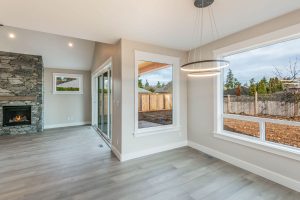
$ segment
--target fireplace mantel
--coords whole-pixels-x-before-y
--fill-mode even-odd
[[[0,101],[34,101],[34,103],[37,99],[37,97],[35,96],[0,96]]]

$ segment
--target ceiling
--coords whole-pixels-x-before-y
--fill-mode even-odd
[[[0,5],[0,23],[11,26],[68,36],[108,43],[113,43],[122,38],[130,39],[172,48],[186,50],[199,46],[201,44],[193,37],[195,22],[194,17],[197,9],[193,5],[193,0],[83,0],[28,0],[24,1],[16,0],[1,0]],[[220,37],[228,35],[300,8],[299,0],[233,0],[215,0],[213,7]],[[214,39],[211,35],[210,27],[208,15],[206,15],[205,22],[206,32],[203,38],[204,43],[208,43]]]

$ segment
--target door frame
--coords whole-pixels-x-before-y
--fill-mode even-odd
[[[92,126],[101,132],[101,135],[105,137],[105,139],[111,142],[111,139],[110,139],[97,128],[98,120],[98,110],[99,112],[98,105],[98,76],[99,76],[107,71],[111,70],[110,75],[111,80],[113,80],[112,73],[112,59],[111,57],[108,59],[94,71],[91,75],[92,102]],[[111,111],[109,112],[112,112],[112,97],[113,91],[111,91],[111,95],[109,95],[108,106],[109,106]],[[112,126],[112,119],[107,121],[109,126]],[[108,119],[111,117],[111,113],[108,112]],[[111,81],[111,90],[113,87],[113,81]],[[111,134],[112,136],[112,132],[107,134]],[[111,130],[113,129],[109,129],[109,131]]]

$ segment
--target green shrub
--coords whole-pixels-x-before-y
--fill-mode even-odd
[[[67,87],[69,88],[63,87],[56,87],[56,90],[59,91],[79,91],[79,88]]]

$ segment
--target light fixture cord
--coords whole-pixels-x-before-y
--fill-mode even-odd
[[[192,44],[193,46],[196,41],[195,39],[197,34],[196,35],[197,16],[198,12],[197,11],[199,10],[195,9],[193,20],[194,19],[193,21],[195,22],[195,25],[193,29],[192,42],[194,43]],[[193,50],[191,46],[189,49],[188,58],[188,62],[192,61],[191,60],[192,55],[190,54],[192,54],[192,50]]]
[[[201,8],[201,24],[200,39],[200,45],[199,52],[200,60],[202,60],[202,50],[201,49],[203,48],[201,48],[203,40],[203,23],[204,25],[203,21],[204,19],[203,18],[204,14],[204,10],[205,9]],[[204,5],[203,2],[204,4],[204,0],[202,0],[202,5]]]
[[[197,53],[197,48],[199,40],[199,28],[201,23],[200,18],[200,13],[198,8],[196,8],[196,20],[195,31],[196,31],[195,35],[196,33],[195,38],[195,43],[197,46],[193,49],[193,51],[194,55],[193,60],[196,61],[198,56]],[[193,68],[197,68],[197,66],[195,65],[193,65]]]
[[[209,15],[211,29],[211,33],[214,41],[216,38],[214,31],[213,19],[212,18],[211,10],[210,6],[208,11]]]
[[[199,55],[201,61],[203,58],[202,45],[203,45],[204,25],[204,0],[201,0],[202,4],[201,11],[197,11],[194,17],[195,19],[195,25],[193,33],[193,37],[197,38],[198,33],[196,32],[200,31],[200,40],[199,48],[195,47],[192,53],[192,49],[190,47],[190,50],[188,54],[188,62],[191,60],[197,61],[196,60],[197,55]],[[218,29],[216,23],[215,17],[212,6],[210,6],[212,5],[208,6],[208,11],[210,22],[211,29],[213,40],[217,40],[219,38],[219,34]],[[200,30],[196,27],[199,27],[200,24]],[[193,57],[193,59],[190,58]],[[195,66],[192,67],[195,68]],[[200,18],[201,16],[201,20]]]
[[[211,11],[214,25],[215,27],[217,40],[219,38],[219,34],[218,29],[216,23],[214,12],[212,7],[211,6]]]

